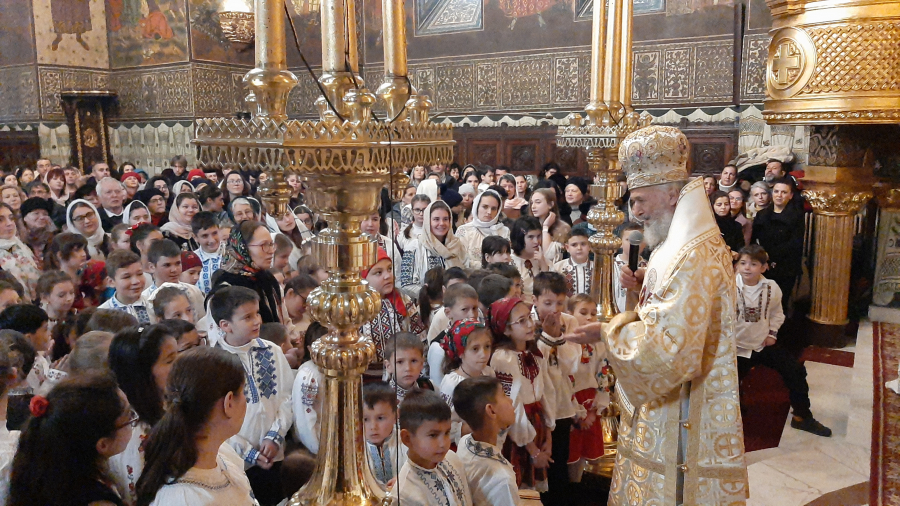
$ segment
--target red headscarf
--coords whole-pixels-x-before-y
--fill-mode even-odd
[[[395,284],[395,287],[389,295],[385,296],[383,294],[382,298],[387,299],[394,307],[397,312],[404,317],[408,316],[408,312],[405,304],[399,291],[397,290]],[[375,264],[383,260],[388,260],[391,264],[392,269],[392,260],[384,248],[378,247],[377,257]],[[365,279],[372,267],[361,270],[361,277]]]
[[[524,303],[523,300],[517,297],[507,297],[494,302],[490,307],[490,327],[496,336],[503,336],[507,327],[510,314],[514,307],[520,303]]]

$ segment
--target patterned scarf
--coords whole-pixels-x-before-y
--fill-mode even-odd
[[[405,318],[409,315],[405,304],[399,291],[396,287],[394,289],[389,295],[385,296],[383,294],[382,298],[390,303],[394,308],[396,312]],[[393,261],[384,248],[379,247],[377,253],[376,263],[383,260],[389,260],[393,266]],[[364,280],[370,271],[371,267],[361,271],[361,276]]]
[[[222,269],[233,274],[255,277],[260,270],[252,265],[253,264],[247,241],[242,235],[240,225],[233,227],[229,236],[226,242],[225,251],[221,263]]]
[[[485,325],[476,319],[468,319],[455,322],[439,344],[443,348],[449,361],[453,361],[459,359],[464,352],[467,344],[468,337],[475,331],[479,329],[486,329]]]

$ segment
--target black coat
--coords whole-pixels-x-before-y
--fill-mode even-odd
[[[734,252],[738,252],[746,245],[741,224],[737,222],[734,218],[729,216],[723,217],[715,215],[716,221],[727,246]]]
[[[801,271],[804,233],[804,212],[798,207],[789,203],[781,213],[776,213],[773,205],[758,212],[753,223],[753,229],[751,242],[761,245],[769,255],[770,264],[774,264],[766,276],[770,278],[782,278],[799,275]]]
[[[279,283],[268,271],[261,271],[255,276],[247,276],[231,273],[220,269],[213,274],[212,287],[206,299],[207,303],[218,290],[228,286],[240,286],[248,288],[256,292],[260,298],[260,313],[263,323],[280,323],[278,310],[282,301]]]

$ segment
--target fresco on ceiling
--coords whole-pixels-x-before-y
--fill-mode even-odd
[[[132,67],[184,61],[188,60],[187,20],[185,0],[105,0],[111,68]]]
[[[97,1],[83,0],[34,0],[32,5],[34,16],[34,41],[37,52],[37,60],[40,64],[80,66],[98,68],[108,68],[109,64],[103,3]],[[30,34],[21,40],[31,40]],[[6,4],[8,0],[1,0]]]

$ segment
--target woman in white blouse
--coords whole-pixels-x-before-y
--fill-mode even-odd
[[[498,193],[493,190],[488,190],[476,196],[473,205],[472,221],[461,225],[456,232],[456,236],[463,244],[466,250],[465,267],[469,269],[476,269],[481,268],[481,247],[484,238],[490,236],[498,236],[509,239],[509,229],[499,221],[503,205],[503,201]]]
[[[406,243],[403,255],[400,278],[400,288],[402,292],[413,299],[417,300],[424,281],[426,272],[432,268],[440,266],[446,269],[453,267],[463,267],[466,253],[463,243],[454,235],[451,224],[452,216],[451,210],[445,202],[439,200],[428,205],[424,212],[423,230],[419,238]]]

